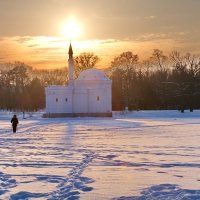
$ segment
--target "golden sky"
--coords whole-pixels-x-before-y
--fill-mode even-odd
[[[139,55],[140,60],[144,59],[150,56],[153,49],[158,48],[167,53],[174,50],[182,52],[200,53],[200,11],[199,13],[200,4],[200,0],[102,0],[100,1],[90,0],[0,0],[0,63],[21,61],[34,67],[43,68],[61,67],[66,66],[69,39],[62,34],[61,25],[72,18],[76,20],[80,27],[80,33],[79,37],[72,39],[72,43],[75,56],[82,52],[93,52],[99,56],[101,60],[98,67],[109,67],[110,61],[116,56],[125,51],[130,50]]]

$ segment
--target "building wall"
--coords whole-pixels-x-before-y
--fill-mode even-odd
[[[112,82],[109,80],[104,81],[106,80],[90,81],[87,80],[83,81],[74,81],[74,85],[72,86],[53,86],[47,87],[45,91],[46,93],[46,113],[107,113],[112,112],[112,87],[111,89]]]
[[[88,108],[89,106],[88,101],[88,97],[89,91],[87,90],[79,89],[75,89],[73,95],[73,110],[72,108],[73,113],[88,113],[89,109]]]
[[[109,81],[105,80],[99,80],[91,81],[87,80],[85,81],[81,80],[77,80],[76,79],[75,84],[76,91],[78,87],[79,88],[86,89],[88,92],[88,104],[87,109],[88,107],[88,113],[100,113],[111,112],[112,110],[112,95],[111,97],[112,90],[111,92],[112,88],[111,87],[112,83],[109,79]]]
[[[72,89],[67,89],[67,87],[57,86],[50,86],[52,87],[47,87],[45,91],[46,95],[46,113],[72,113]]]
[[[95,89],[91,90],[90,89],[89,98],[89,111],[90,113],[107,112],[111,112],[111,110],[108,105],[109,105],[109,99],[107,93],[108,95],[108,93],[107,89],[103,89],[102,87],[102,89],[94,90]]]

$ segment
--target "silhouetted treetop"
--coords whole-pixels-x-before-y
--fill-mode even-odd
[[[84,52],[74,58],[74,74],[76,79],[80,73],[81,72],[87,69],[94,68],[96,65],[100,60],[100,58],[92,52]]]

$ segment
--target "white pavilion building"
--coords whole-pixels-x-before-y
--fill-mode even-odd
[[[69,84],[66,86],[49,86],[45,88],[46,100],[46,112],[43,117],[63,117],[86,116],[93,116],[112,117],[112,82],[105,74],[105,73],[100,70],[96,69],[89,69],[81,72],[77,79],[73,80],[73,68],[74,70],[73,61],[73,51],[70,43],[69,50],[68,68],[69,76]]]

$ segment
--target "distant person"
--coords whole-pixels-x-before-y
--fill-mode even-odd
[[[13,119],[12,117],[11,121],[13,129],[13,133],[16,133],[17,126],[19,122],[18,123],[18,119],[16,115],[13,115]]]

